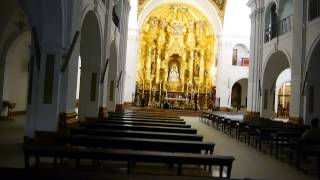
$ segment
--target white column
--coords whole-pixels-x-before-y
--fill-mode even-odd
[[[258,46],[256,39],[257,39],[257,12],[255,9],[251,14],[250,16],[251,20],[251,27],[250,46],[250,60],[249,69],[248,88],[248,102],[247,111],[253,113],[258,112],[257,109],[257,100],[259,97],[259,77],[257,73],[258,67],[257,51],[259,47]]]
[[[264,36],[265,32],[264,23],[264,7],[259,7],[257,10],[258,17],[257,15],[258,21],[258,36],[256,37],[257,45],[257,78],[260,78],[256,80],[257,84],[256,89],[257,87],[256,97],[257,97],[255,101],[256,103],[256,108],[255,112],[260,112],[260,116],[261,115],[262,109],[262,97],[263,99],[262,92],[263,91],[262,87],[263,73],[262,75],[263,69],[262,70],[263,58],[263,54]],[[260,1],[260,5],[263,6],[264,1]],[[260,89],[260,93],[259,91],[259,87],[261,87]]]
[[[62,90],[60,96],[60,104],[61,102],[60,108],[60,112],[64,112],[68,113],[71,112],[75,112],[75,102],[77,89],[78,67],[79,62],[80,46],[80,36],[77,41],[77,43],[72,54],[70,58],[70,60],[66,69],[65,72],[61,72],[61,88]],[[71,43],[72,37],[69,39]],[[74,31],[72,35],[74,35]]]
[[[302,69],[304,68],[306,52],[306,32],[305,28],[306,20],[306,1],[294,0],[293,15],[293,30],[292,28],[293,34],[292,64],[291,73],[291,96],[290,111],[289,115],[291,120],[296,121],[302,120],[303,116],[303,96],[301,95],[302,85],[301,87],[302,79]]]
[[[133,93],[135,93],[136,82],[137,72],[138,52],[138,38],[139,34],[137,24],[137,2],[135,1],[131,1],[130,14],[128,21],[128,29],[127,46],[130,48],[127,48],[126,62],[125,63],[126,67],[126,71],[124,91],[124,97],[123,101],[126,102],[133,102],[132,97]]]
[[[61,77],[60,74],[61,57],[60,48],[45,48],[45,46],[41,46],[43,47],[42,53],[40,70],[37,69],[37,64],[36,60],[33,66],[34,70],[33,72],[32,87],[32,96],[31,103],[27,107],[27,115],[26,136],[33,137],[35,130],[44,131],[56,131],[57,129],[59,116],[60,94]],[[52,79],[48,77],[50,71],[52,71]],[[49,97],[45,98],[45,89],[49,95]],[[50,93],[47,91],[53,91]],[[49,63],[52,62],[52,64]]]
[[[106,6],[106,10],[105,17],[103,25],[104,26],[103,47],[102,45],[103,57],[102,62],[103,62],[101,70],[101,75],[105,69],[104,75],[105,76],[100,78],[104,78],[104,81],[101,83],[100,88],[100,94],[101,92],[99,106],[102,107],[106,107],[107,103],[108,85],[108,70],[110,65],[110,61],[109,59],[107,67],[105,70],[106,63],[109,58],[110,48],[110,44],[111,40],[110,36],[111,32],[112,14],[112,8],[110,8],[110,4],[109,2]]]
[[[126,75],[125,66],[127,46],[128,26],[128,20],[129,10],[130,6],[129,1],[125,0],[126,1],[121,1],[122,8],[120,24],[120,46],[119,44],[120,49],[119,53],[120,57],[120,71],[118,76],[120,76],[120,72],[122,71],[121,78],[119,82],[118,96],[117,100],[117,104],[123,104],[124,88],[125,77]]]
[[[247,111],[256,115],[261,112],[261,98],[262,92],[261,85],[262,79],[261,75],[262,67],[262,57],[264,38],[263,40],[264,34],[263,20],[264,14],[264,1],[256,0],[251,0],[247,5],[251,7],[252,11],[250,16],[251,20],[251,26],[250,49],[250,62],[249,67],[248,90],[248,102]]]

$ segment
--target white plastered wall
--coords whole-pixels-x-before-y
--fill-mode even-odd
[[[27,98],[28,88],[28,82],[29,72],[28,72],[30,57],[31,34],[30,31],[27,31],[22,34],[13,42],[8,51],[6,56],[5,65],[4,88],[3,100],[4,99],[16,104],[14,111],[26,111]]]
[[[231,97],[232,85],[239,80],[244,78],[248,78],[248,73],[249,67],[243,66],[232,66],[232,60],[233,48],[238,44],[244,45],[248,50],[250,46],[250,21],[249,17],[250,11],[246,4],[247,0],[229,0],[227,3],[226,12],[224,22],[222,41],[219,60],[217,76],[217,92],[216,97],[220,99],[220,107],[225,108],[231,108]]]
[[[138,7],[138,3],[135,2],[137,1],[130,1],[130,6],[131,6],[130,10],[128,28],[127,52],[126,67],[125,85],[124,90],[124,102],[133,102],[133,97],[131,96],[135,93],[137,73],[138,53],[138,47],[139,33],[137,17]]]

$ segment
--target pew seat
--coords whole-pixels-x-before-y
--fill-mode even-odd
[[[205,165],[209,166],[210,171],[212,166],[220,166],[220,178],[223,174],[224,167],[227,167],[227,178],[230,178],[232,166],[232,164],[235,158],[231,156],[222,156],[212,155],[181,153],[162,152],[146,151],[123,150],[117,149],[103,149],[81,148],[50,147],[37,146],[33,145],[26,144],[23,146],[24,152],[25,164],[25,168],[30,168],[30,158],[35,156],[35,167],[39,167],[38,166],[40,162],[40,158],[45,157],[54,158],[53,167],[56,167],[57,163],[57,158],[67,158],[76,159],[77,165],[79,168],[80,161],[85,159],[92,160],[92,159],[97,160],[123,161],[127,162],[127,173],[131,173],[133,164],[141,162],[156,163],[178,164],[178,170],[177,174],[180,175],[182,174],[182,166],[187,164],[192,165]]]

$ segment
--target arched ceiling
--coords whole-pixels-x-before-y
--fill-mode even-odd
[[[225,12],[225,8],[227,3],[227,0],[205,0],[208,1],[214,6],[217,11],[218,14],[221,19],[221,22],[223,22]],[[145,7],[151,0],[139,0],[138,3],[139,3],[138,6],[138,18]]]

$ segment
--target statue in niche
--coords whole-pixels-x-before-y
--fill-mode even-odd
[[[169,82],[178,82],[179,80],[179,74],[178,69],[176,64],[174,63],[171,67],[171,68],[168,79]]]

